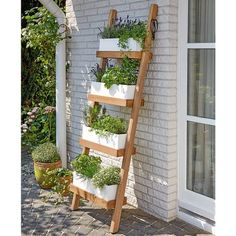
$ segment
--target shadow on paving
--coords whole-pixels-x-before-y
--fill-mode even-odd
[[[40,189],[34,178],[33,167],[33,163],[31,157],[24,150],[22,153],[22,167],[21,171],[22,175],[21,182],[22,180],[21,201],[22,206],[21,217],[22,235],[85,235],[94,236],[110,235],[109,230],[113,210],[107,210],[99,208],[83,200],[79,210],[73,211],[70,210],[71,196],[64,198],[63,203],[57,204],[58,197],[47,190]],[[142,235],[175,235],[180,236],[189,235],[204,234],[205,232],[185,222],[178,219],[168,223],[161,220],[127,204],[122,211],[122,215],[120,229],[118,233],[113,235],[131,235],[135,236]]]

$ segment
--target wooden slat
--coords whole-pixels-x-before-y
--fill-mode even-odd
[[[147,24],[147,36],[145,40],[145,50],[150,50],[152,46],[153,43],[151,27],[152,27],[152,20],[156,19],[157,18],[158,10],[158,5],[156,4],[151,4],[150,10],[149,12],[149,16]]]
[[[107,209],[111,209],[115,207],[116,200],[113,200],[107,201],[92,194],[72,184],[70,184],[70,191],[74,193],[74,195],[76,195],[83,198],[84,199],[89,201],[103,208]],[[125,196],[123,200],[123,205],[127,204],[127,199]],[[74,208],[73,210],[75,210]]]
[[[91,149],[110,155],[116,157],[120,157],[124,155],[125,149],[115,149],[108,147],[107,147],[103,145],[92,142],[89,141],[84,139],[80,139],[80,145],[89,149]],[[133,156],[136,152],[136,150],[133,146],[132,154]]]
[[[115,233],[119,230],[120,222],[122,207],[122,200],[124,196],[126,187],[129,169],[134,141],[137,126],[139,110],[140,108],[142,93],[143,95],[144,82],[146,75],[148,67],[149,55],[144,52],[143,55],[140,65],[140,67],[137,84],[134,97],[134,102],[129,123],[129,125],[127,133],[127,137],[125,147],[125,152],[121,168],[120,177],[121,175],[120,184],[118,188],[117,199],[115,208],[111,223],[110,230],[111,233]]]
[[[87,95],[89,101],[104,103],[112,105],[122,106],[127,107],[132,107],[133,105],[133,101],[135,100],[131,99],[123,99],[110,97],[97,95],[89,94],[88,93],[88,97]],[[141,102],[141,106],[145,105],[144,104],[144,99],[142,99]]]
[[[133,52],[126,51],[122,52],[120,51],[97,51],[96,54],[97,57],[102,58],[125,58],[123,57],[128,56],[130,58],[137,59],[141,59],[142,57],[142,51],[131,51]]]

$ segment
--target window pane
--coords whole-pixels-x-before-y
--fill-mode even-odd
[[[215,127],[210,125],[199,124],[192,122],[188,122],[187,129],[188,140],[187,147],[187,189],[188,189],[197,193],[202,194],[211,198],[215,198]]]
[[[189,49],[188,52],[188,115],[197,116],[206,118],[210,118],[215,119],[215,49]]]
[[[215,0],[189,0],[188,5],[188,42],[191,43],[200,43],[215,42]]]

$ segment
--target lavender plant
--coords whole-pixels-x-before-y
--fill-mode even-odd
[[[124,49],[128,49],[128,38],[132,38],[140,43],[141,47],[144,48],[144,44],[145,38],[147,34],[147,25],[146,21],[142,21],[135,19],[133,20],[129,18],[129,14],[125,19],[120,18],[116,18],[112,26],[110,27],[105,27],[102,31],[99,27],[100,33],[97,35],[103,38],[119,38],[119,46]]]

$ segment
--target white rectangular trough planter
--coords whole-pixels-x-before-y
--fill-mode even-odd
[[[95,189],[95,194],[96,196],[105,200],[108,201],[116,199],[116,194],[118,185],[105,185],[102,189],[98,188]]]
[[[127,134],[111,134],[105,137],[97,134],[96,133],[95,131],[91,130],[91,128],[84,125],[83,124],[82,131],[82,138],[91,142],[97,143],[98,144],[103,145],[110,148],[117,149],[124,149],[125,145],[126,139]]]
[[[115,85],[117,84],[112,85],[108,90],[105,86],[105,83],[97,82],[92,82],[91,85],[91,94],[94,95],[104,96],[109,97],[123,99],[133,99],[134,97],[135,89],[135,85]]]
[[[81,189],[82,189],[93,194],[95,194],[95,189],[92,183],[91,179],[83,177],[83,176],[79,174],[74,171],[73,174],[73,185],[74,185],[80,188]]]
[[[134,38],[129,38],[128,41],[128,48],[122,49],[124,48],[119,47],[119,39],[117,38],[110,38],[108,39],[100,39],[99,50],[100,51],[142,51],[142,49],[140,43],[133,39]]]

